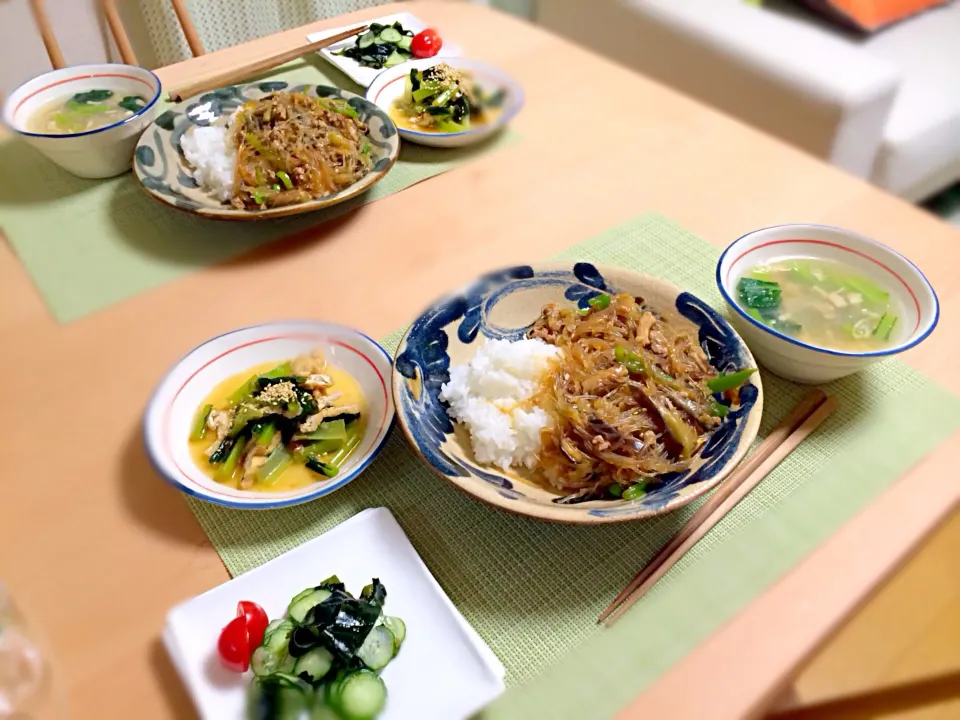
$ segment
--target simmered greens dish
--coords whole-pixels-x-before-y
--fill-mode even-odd
[[[505,92],[501,89],[488,96],[467,72],[455,69],[446,63],[439,63],[421,71],[413,68],[407,77],[404,92],[391,108],[390,115],[400,127],[421,131],[445,133],[458,132],[469,129],[471,125],[492,122],[503,103]]]
[[[411,49],[414,32],[405,28],[399,21],[389,25],[372,23],[367,31],[361,34],[351,46],[335,53],[350,58],[367,67],[378,69],[394,66],[410,60],[413,56]]]
[[[860,352],[883,349],[890,346],[895,338],[899,313],[889,293],[842,263],[826,260],[793,258],[756,266],[739,279],[737,286],[737,301],[751,317],[777,331],[811,344],[832,349]]]
[[[77,93],[66,98],[59,98],[45,104],[30,116],[27,127],[30,132],[49,134],[71,134],[85,132],[104,127],[131,117],[145,107],[147,102],[143,97],[135,95],[118,95],[109,89],[94,89],[85,92]]]
[[[335,575],[315,586],[308,588],[291,599],[285,618],[272,621],[266,628],[261,645],[254,650],[249,664],[255,676],[250,689],[247,714],[251,720],[298,720],[307,716],[315,720],[374,720],[383,710],[387,697],[387,688],[379,674],[399,652],[406,635],[406,626],[400,618],[387,616],[382,612],[388,591],[377,578],[364,588],[359,597],[353,597]]]
[[[214,390],[197,411],[190,438],[194,458],[215,480],[240,489],[270,491],[292,489],[334,477],[363,438],[363,397],[358,385],[347,373],[328,365],[321,350],[312,354],[229,379]]]

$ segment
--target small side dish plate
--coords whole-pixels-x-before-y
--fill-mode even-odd
[[[162,639],[201,716],[209,720],[236,720],[243,717],[250,673],[238,674],[221,669],[216,655],[217,639],[223,625],[236,615],[237,602],[248,599],[261,605],[271,619],[282,617],[291,596],[335,573],[349,587],[362,587],[374,576],[387,586],[389,611],[404,618],[408,632],[400,653],[381,674],[388,691],[386,708],[377,720],[407,720],[411,718],[464,720],[504,692],[504,666],[447,597],[418,554],[391,513],[383,507],[364,510],[324,534],[259,567],[170,610]]]
[[[268,81],[259,83],[228,86],[181,102],[161,113],[142,135],[135,150],[133,168],[136,177],[148,194],[163,203],[195,215],[222,220],[255,220],[281,217],[319,210],[362,195],[387,174],[399,155],[399,137],[394,124],[387,114],[359,95],[333,87],[321,85],[292,85],[284,81]],[[213,197],[198,185],[181,147],[181,139],[191,126],[208,126],[220,116],[229,115],[246,102],[260,99],[278,91],[307,94],[312,97],[339,98],[349,103],[359,114],[359,119],[368,126],[371,145],[372,170],[358,181],[338,192],[302,203],[260,210],[238,209]]]
[[[752,354],[728,322],[705,302],[666,281],[621,268],[596,266],[585,262],[516,266],[489,273],[433,304],[415,320],[399,344],[394,365],[392,388],[400,426],[414,449],[433,471],[470,496],[506,511],[555,522],[593,524],[629,521],[659,515],[681,507],[718,485],[745,456],[758,432],[764,404],[760,375],[754,373],[739,391],[739,406],[726,415],[686,470],[663,475],[640,498],[580,501],[572,504],[559,502],[561,496],[511,471],[476,462],[468,433],[451,419],[446,403],[440,401],[441,386],[450,380],[450,366],[468,363],[487,339],[516,340],[523,338],[547,302],[566,307],[586,307],[589,299],[601,293],[641,296],[658,314],[671,316],[694,332],[713,366],[724,371],[757,367]]]
[[[382,70],[364,66],[350,58],[338,55],[336,53],[354,44],[357,39],[352,37],[326,48],[320,50],[320,54],[328,61],[365,89]],[[388,25],[398,22],[406,29],[417,34],[428,27],[425,23],[410,12],[400,12],[306,35],[309,42],[315,42],[361,25],[377,24]],[[435,58],[459,57],[462,50],[443,35],[442,28],[437,28],[444,43]]]
[[[434,147],[460,147],[480,142],[501,130],[519,113],[525,102],[524,92],[520,84],[504,71],[484,62],[467,58],[431,58],[410,61],[385,70],[378,75],[366,92],[366,97],[389,116],[393,103],[403,95],[407,78],[413,68],[420,71],[443,62],[455,69],[469,73],[486,94],[498,96],[497,107],[490,110],[496,114],[490,122],[478,123],[465,130],[457,132],[433,132],[414,130],[398,126],[398,132],[404,140]]]
[[[392,426],[395,411],[388,389],[391,366],[390,356],[379,344],[358,331],[330,323],[310,321],[285,321],[254,326],[229,332],[212,339],[195,348],[179,361],[162,381],[148,404],[144,419],[144,443],[152,463],[163,478],[179,490],[202,500],[234,508],[267,509],[291,506],[319,498],[344,486],[360,474],[380,451]],[[196,463],[189,449],[190,429],[197,410],[211,390],[227,378],[266,362],[282,362],[312,351],[321,348],[330,364],[347,372],[359,384],[364,396],[367,420],[362,440],[336,476],[298,489],[274,492],[241,490],[222,485],[209,477]]]

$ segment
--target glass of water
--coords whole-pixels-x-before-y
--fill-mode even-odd
[[[30,630],[25,619],[2,584],[0,584],[0,720],[21,720],[48,719],[53,720],[66,717],[65,708],[60,697],[56,695],[48,657],[36,635]]]

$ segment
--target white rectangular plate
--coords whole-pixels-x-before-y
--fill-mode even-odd
[[[271,620],[282,616],[293,595],[336,573],[350,592],[356,594],[375,576],[387,586],[386,612],[404,619],[408,631],[400,653],[381,673],[388,690],[387,706],[378,720],[457,720],[470,717],[504,690],[504,667],[443,592],[390,512],[385,507],[365,510],[324,534],[255,569],[170,610],[163,636],[164,643],[191,695],[200,716],[205,719],[240,720],[245,717],[246,694],[252,675],[229,672],[220,667],[215,648],[221,628],[235,616],[238,601],[249,600],[262,605]]]
[[[368,87],[376,75],[383,70],[368,68],[349,58],[333,54],[354,44],[357,38],[352,37],[319,51],[321,55],[364,88]],[[386,25],[399,21],[405,29],[412,30],[416,35],[428,26],[410,12],[402,12],[306,35],[309,41],[314,42],[360,25],[375,23]],[[462,53],[459,47],[449,42],[444,33],[443,28],[436,28],[443,42],[437,57],[458,57]]]

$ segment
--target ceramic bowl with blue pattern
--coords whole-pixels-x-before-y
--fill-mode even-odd
[[[398,157],[400,144],[397,128],[389,116],[374,104],[360,96],[338,88],[321,85],[294,85],[281,80],[224,87],[184,101],[171,107],[160,114],[141,136],[134,155],[134,174],[148,194],[165,204],[190,213],[215,219],[234,220],[254,220],[280,217],[318,210],[355,198],[368,190],[386,175]],[[238,209],[211,196],[199,187],[181,147],[181,139],[191,126],[208,126],[222,116],[231,114],[245,102],[261,99],[279,91],[303,93],[312,97],[339,98],[345,100],[357,111],[360,120],[368,125],[373,169],[360,180],[338,192],[302,203],[262,210]]]
[[[549,302],[586,308],[590,298],[602,293],[624,293],[645,298],[647,305],[669,321],[687,324],[694,331],[712,364],[721,372],[757,366],[749,350],[728,322],[704,301],[663,280],[620,268],[568,262],[517,266],[489,273],[466,287],[434,303],[416,319],[400,342],[394,362],[392,391],[399,423],[412,447],[435,472],[465,492],[486,503],[508,511],[550,521],[580,524],[595,524],[626,521],[663,514],[691,502],[719,484],[745,456],[759,429],[763,402],[762,383],[757,373],[740,389],[740,404],[734,407],[710,436],[688,470],[660,476],[642,497],[632,500],[592,500],[578,503],[560,502],[560,495],[499,467],[481,465],[475,460],[467,431],[450,418],[446,404],[439,399],[441,386],[448,381],[450,365],[468,363],[486,339],[521,339]]]

